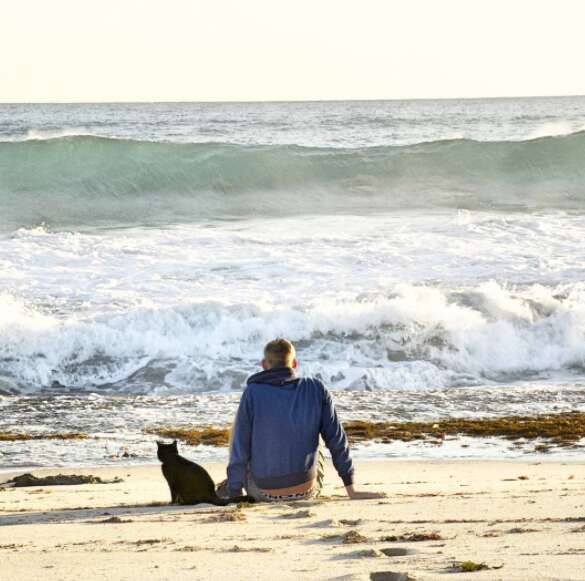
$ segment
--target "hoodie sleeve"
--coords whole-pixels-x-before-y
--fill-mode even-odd
[[[229,492],[231,497],[241,495],[246,481],[246,474],[247,468],[251,455],[251,444],[252,414],[250,397],[247,388],[242,395],[234,424],[232,428],[230,448],[230,456],[227,469],[228,485]]]
[[[335,468],[343,482],[347,486],[353,484],[354,469],[347,439],[345,432],[337,416],[336,410],[329,391],[323,386],[323,395],[321,425],[320,432],[332,456],[332,460]]]

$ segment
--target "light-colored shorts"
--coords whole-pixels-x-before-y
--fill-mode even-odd
[[[268,494],[261,490],[255,483],[249,470],[247,472],[245,485],[246,493],[258,501],[271,502],[285,502],[315,498],[319,496],[322,490],[324,475],[324,455],[321,447],[319,446],[317,464],[317,472],[314,484],[312,488],[304,492],[282,495],[276,495]],[[227,488],[227,481],[223,481],[218,487],[217,492],[220,497],[227,497],[228,493]]]
[[[259,489],[253,479],[248,469],[245,486],[247,494],[253,497],[258,501],[271,502],[284,502],[314,498],[318,497],[322,491],[324,475],[324,455],[321,447],[319,446],[317,462],[317,472],[314,484],[312,488],[304,492],[281,495],[275,495],[269,494]]]

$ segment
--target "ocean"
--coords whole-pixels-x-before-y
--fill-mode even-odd
[[[159,424],[230,424],[247,376],[256,371],[264,343],[279,335],[296,343],[301,373],[317,375],[332,389],[343,419],[430,419],[448,416],[483,416],[585,409],[585,97],[518,99],[356,102],[111,104],[0,104],[0,431],[83,431],[96,438],[82,442],[37,440],[1,444],[0,467],[116,462],[122,448],[137,462],[153,461],[152,439],[142,429]],[[480,446],[375,445],[357,452],[372,456],[502,456],[526,453],[488,442]],[[202,459],[225,459],[225,450],[199,449]]]

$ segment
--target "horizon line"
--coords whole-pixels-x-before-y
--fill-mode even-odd
[[[565,95],[549,94],[547,95],[510,95],[483,97],[416,97],[394,98],[368,98],[330,99],[279,99],[257,100],[184,100],[136,100],[72,101],[0,101],[0,105],[90,105],[143,104],[257,104],[312,103],[371,102],[431,101],[494,100],[529,99],[542,99],[546,98],[559,99],[585,97],[585,94],[569,94]]]

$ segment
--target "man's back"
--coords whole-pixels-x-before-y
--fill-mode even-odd
[[[246,481],[247,469],[251,472],[254,481],[260,489],[284,489],[315,480],[320,433],[331,451],[334,464],[345,484],[352,484],[353,468],[345,434],[338,420],[330,395],[321,382],[313,378],[297,378],[292,367],[281,367],[264,371],[249,378],[247,387],[242,396],[232,436],[228,474],[230,494],[240,493]]]

